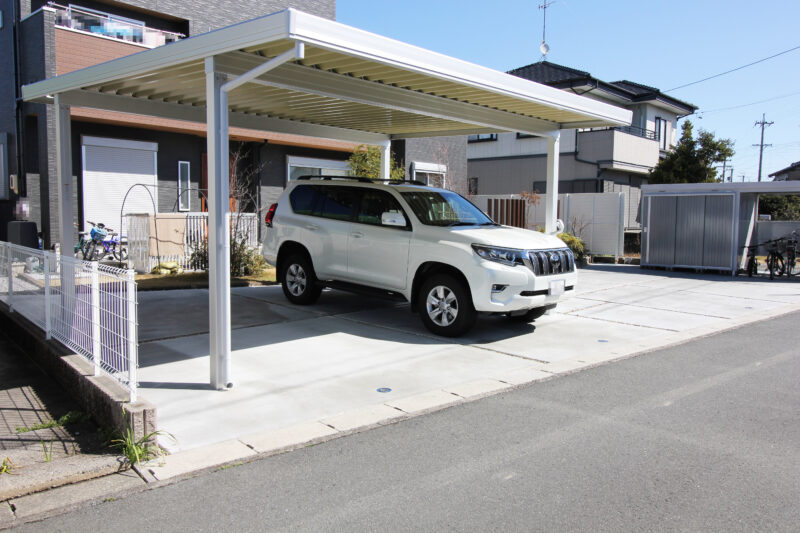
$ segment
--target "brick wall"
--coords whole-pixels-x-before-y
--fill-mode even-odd
[[[55,28],[55,42],[56,74],[59,75],[84,68],[89,66],[149,49],[142,46],[85,34],[63,28]]]

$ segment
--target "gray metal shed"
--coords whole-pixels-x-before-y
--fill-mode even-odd
[[[800,182],[761,182],[757,183],[713,183],[691,184],[647,185],[642,186],[641,220],[642,225],[641,266],[685,268],[726,271],[734,275],[739,268],[743,268],[746,257],[745,247],[755,244],[753,237],[758,209],[758,195],[763,194],[800,194]]]

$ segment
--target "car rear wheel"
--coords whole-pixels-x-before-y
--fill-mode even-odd
[[[319,297],[321,293],[321,288],[318,284],[311,262],[305,255],[295,254],[288,259],[283,265],[282,271],[281,282],[283,291],[286,297],[290,302],[301,305],[308,305],[314,303]]]
[[[461,335],[471,328],[475,321],[476,315],[468,288],[461,282],[452,276],[445,274],[439,274],[428,279],[421,285],[418,301],[418,310],[424,325],[432,332],[438,335],[449,337],[456,337]]]

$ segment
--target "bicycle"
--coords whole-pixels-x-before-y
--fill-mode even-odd
[[[797,261],[797,248],[798,240],[796,231],[792,231],[791,235],[786,240],[786,245],[785,250],[786,254],[785,263],[785,271],[788,276],[794,276],[800,273],[800,262]]]
[[[756,257],[756,253],[759,245],[754,245],[746,247],[748,251],[747,255],[747,259],[746,270],[748,277],[752,277],[757,274],[758,262]]]
[[[770,275],[770,280],[773,280],[775,276],[782,276],[786,270],[784,258],[779,249],[783,239],[777,239],[764,243],[769,245],[768,254],[766,260],[766,265]]]
[[[93,227],[89,233],[90,238],[87,245],[83,249],[83,259],[91,261],[102,260],[110,256],[116,261],[121,262],[127,260],[128,255],[127,248],[123,247],[124,242],[122,238],[110,228],[101,223],[96,223],[86,220]]]

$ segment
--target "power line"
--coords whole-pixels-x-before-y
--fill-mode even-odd
[[[785,50],[776,54],[755,61],[729,70],[721,73],[717,74],[689,83],[669,89],[667,89],[667,92],[683,88],[716,78],[754,65],[799,49],[800,49],[800,44],[790,49]]]
[[[800,94],[800,91],[786,94],[754,102],[727,107],[723,108],[719,108],[710,110],[699,110],[697,113],[701,115],[718,112],[732,110],[750,106],[769,102],[780,99],[786,98]]]

